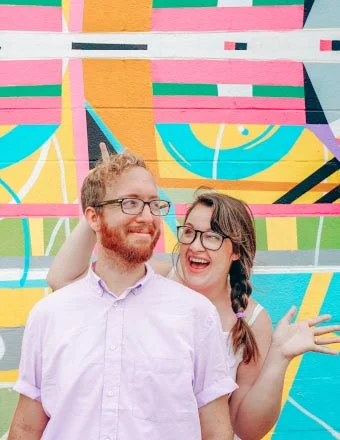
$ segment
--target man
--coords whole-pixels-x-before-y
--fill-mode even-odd
[[[230,440],[232,436],[226,395],[236,388],[226,369],[221,328],[216,310],[208,300],[187,288],[155,274],[145,262],[150,258],[160,234],[160,218],[169,212],[170,202],[160,200],[155,182],[142,160],[128,153],[113,156],[96,167],[85,180],[82,189],[82,207],[87,220],[98,237],[98,256],[95,268],[90,268],[87,276],[52,294],[38,303],[30,314],[25,331],[19,377],[15,387],[20,396],[8,440],[88,440],[140,440]]]

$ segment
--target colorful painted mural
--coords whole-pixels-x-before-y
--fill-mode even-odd
[[[336,0],[133,0],[4,0],[0,0],[0,389],[0,439],[5,439],[17,398],[11,387],[16,379],[23,331],[29,311],[38,300],[49,293],[45,278],[52,259],[80,217],[79,190],[83,179],[100,155],[99,142],[105,142],[112,153],[128,148],[144,157],[157,179],[161,194],[172,201],[173,209],[165,220],[156,251],[168,259],[175,243],[175,231],[196,188],[202,184],[241,198],[251,205],[256,221],[258,251],[253,279],[255,296],[270,312],[274,326],[291,304],[298,306],[298,319],[329,311],[333,323],[340,323],[340,78],[340,2]],[[265,439],[340,439],[340,423],[337,415],[340,359],[309,354],[292,362],[286,378],[282,414],[277,424]]]

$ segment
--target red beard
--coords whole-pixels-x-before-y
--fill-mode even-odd
[[[160,230],[150,226],[126,228],[126,234],[119,230],[114,229],[110,229],[105,221],[103,221],[100,229],[101,237],[101,243],[103,247],[113,252],[124,261],[132,265],[144,263],[150,259],[153,253],[154,248],[160,236]],[[137,242],[130,244],[127,238],[127,233],[137,231],[141,230],[150,232],[153,237],[150,244],[138,244]]]

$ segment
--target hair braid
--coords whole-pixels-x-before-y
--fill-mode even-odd
[[[248,299],[252,292],[252,287],[241,260],[237,260],[233,262],[229,272],[231,289],[231,300],[232,308],[235,313],[242,312],[246,310],[248,303]],[[248,363],[252,360],[256,360],[259,354],[258,347],[255,338],[251,329],[248,325],[244,318],[238,318],[232,329],[232,333],[233,347],[235,352],[243,346],[243,362]]]

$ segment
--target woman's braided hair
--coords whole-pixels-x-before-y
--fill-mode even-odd
[[[185,222],[193,208],[199,204],[213,208],[211,220],[211,227],[213,231],[228,236],[232,242],[234,254],[238,255],[238,259],[232,263],[229,272],[231,291],[231,303],[234,314],[246,311],[249,297],[252,292],[252,287],[250,281],[250,277],[256,251],[256,236],[253,216],[249,207],[246,203],[240,200],[224,194],[213,192],[205,192],[197,195],[194,202],[186,213]],[[247,363],[258,358],[259,352],[254,335],[251,329],[248,325],[245,319],[241,317],[237,321],[231,330],[234,352],[243,349],[243,361]]]

